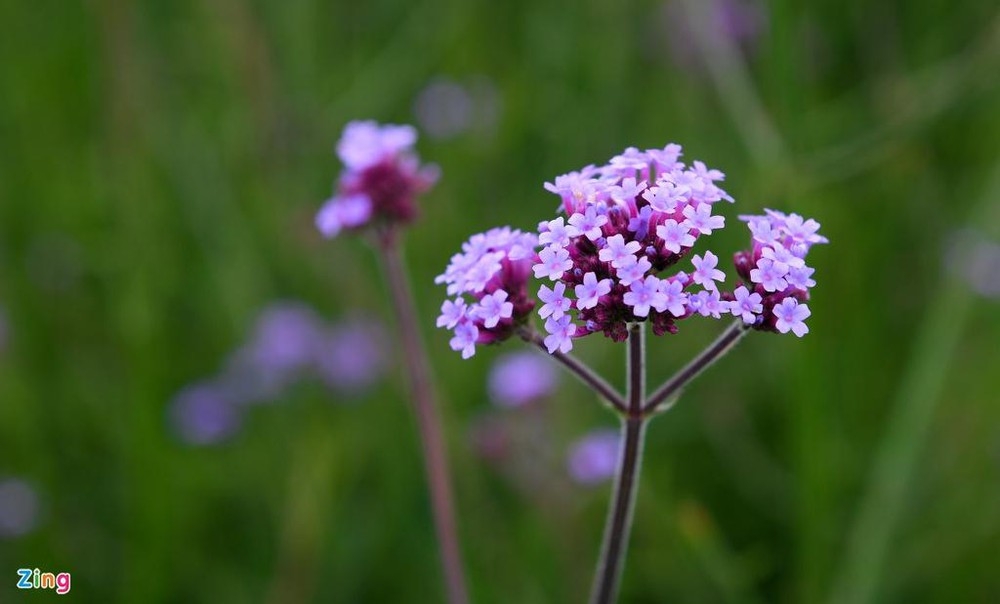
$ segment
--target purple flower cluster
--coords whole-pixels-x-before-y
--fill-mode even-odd
[[[545,304],[538,310],[548,334],[544,342],[550,352],[571,350],[572,339],[600,331],[617,342],[626,340],[629,322],[650,321],[657,335],[676,331],[675,322],[696,313],[717,317],[728,310],[721,298],[717,284],[726,278],[718,267],[718,256],[710,252],[692,257],[693,273],[679,272],[663,278],[659,274],[686,257],[699,238],[725,226],[724,217],[712,214],[715,202],[734,200],[715,183],[724,180],[724,174],[696,160],[689,166],[680,161],[681,147],[673,143],[664,148],[641,151],[631,147],[602,167],[589,166],[546,183],[545,189],[560,196],[565,216],[539,224],[539,242],[544,245],[533,268],[536,277],[556,282],[552,287],[543,284],[537,295]]]
[[[348,124],[336,146],[336,151],[345,167],[338,181],[335,195],[325,203],[316,216],[316,225],[323,235],[332,238],[343,230],[356,230],[371,224],[409,223],[416,215],[415,196],[431,187],[437,178],[438,170],[433,166],[421,166],[412,149],[417,139],[417,132],[413,127],[404,125],[380,125],[373,121],[356,121]]]
[[[800,338],[810,331],[804,321],[812,314],[806,303],[809,298],[809,291],[816,283],[812,278],[814,269],[806,265],[805,259],[812,245],[829,242],[826,238],[818,234],[819,223],[796,214],[787,214],[767,209],[765,215],[739,216],[748,225],[752,235],[752,249],[736,253],[734,258],[737,274],[750,285],[740,285],[733,294],[732,312],[755,329],[783,333],[791,332]]]
[[[345,397],[358,395],[380,378],[386,367],[386,334],[381,325],[370,320],[354,319],[330,325],[312,309],[298,302],[279,302],[269,306],[260,313],[248,341],[236,350],[218,375],[186,387],[173,398],[168,413],[172,429],[183,442],[196,445],[205,445],[223,442],[238,432],[245,411],[249,406],[280,399],[287,390],[304,379],[318,379],[334,392]]]
[[[458,297],[444,301],[436,326],[454,330],[450,345],[453,350],[461,351],[463,358],[470,358],[475,352],[475,345],[492,343],[510,337],[518,325],[522,324],[535,306],[535,302],[528,297],[527,287],[538,241],[536,235],[504,227],[475,235],[462,245],[462,252],[453,256],[445,272],[437,277],[434,282],[447,284],[448,295]]]
[[[676,333],[678,321],[695,315],[716,318],[731,314],[760,330],[806,334],[808,289],[815,284],[803,259],[812,245],[827,242],[818,233],[818,222],[769,210],[766,216],[746,217],[754,239],[753,250],[736,255],[736,270],[747,283],[730,292],[719,289],[726,277],[719,267],[719,256],[711,251],[691,255],[689,268],[663,276],[664,272],[687,257],[700,238],[724,227],[726,219],[713,213],[715,203],[734,199],[718,186],[725,174],[697,160],[688,165],[680,161],[682,147],[672,143],[661,149],[640,150],[630,147],[601,167],[590,166],[556,178],[544,188],[560,197],[563,216],[539,224],[537,237],[508,229],[495,230],[471,239],[437,282],[449,283],[449,295],[471,292],[480,304],[468,309],[462,300],[446,301],[437,325],[457,330],[451,346],[466,358],[474,354],[474,344],[496,342],[508,336],[534,303],[523,294],[527,276],[521,268],[531,256],[531,273],[543,282],[537,292],[545,333],[544,344],[550,353],[570,351],[576,338],[599,332],[617,342],[626,340],[630,323],[650,321],[654,334]],[[517,259],[516,280],[501,272],[502,262]],[[501,251],[508,245],[513,259]],[[499,291],[496,301],[487,297]]]

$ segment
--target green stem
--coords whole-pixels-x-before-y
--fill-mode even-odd
[[[376,247],[380,251],[383,265],[397,319],[401,345],[423,450],[423,456],[448,595],[450,604],[466,604],[468,600],[455,517],[452,489],[440,417],[436,405],[436,399],[426,354],[419,331],[415,307],[397,240],[393,233],[388,233]]]
[[[631,529],[641,463],[643,440],[647,421],[642,412],[645,389],[645,324],[639,323],[630,328],[628,343],[628,386],[627,395],[628,407],[622,418],[622,442],[617,475],[610,508],[606,523],[602,547],[590,600],[591,604],[608,604],[615,601],[618,591]]]

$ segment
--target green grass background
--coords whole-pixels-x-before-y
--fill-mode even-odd
[[[590,428],[614,423],[583,388],[568,379],[543,413],[510,418],[538,434],[539,464],[559,487],[531,489],[474,455],[467,430],[490,411],[484,380],[496,348],[463,363],[432,323],[444,291],[431,282],[467,235],[501,223],[530,229],[556,205],[541,182],[587,163],[600,163],[625,147],[683,143],[687,155],[724,170],[737,204],[725,216],[773,207],[817,217],[832,244],[813,250],[817,282],[808,338],[754,335],[693,386],[674,410],[651,426],[622,601],[631,602],[994,602],[1000,600],[1000,324],[997,302],[978,297],[946,273],[942,257],[951,231],[970,225],[1000,239],[1000,15],[994,2],[769,1],[765,31],[749,61],[709,41],[709,62],[685,68],[668,58],[659,2],[438,0],[350,2],[36,0],[0,3],[0,300],[10,323],[10,342],[0,358],[0,473],[31,480],[43,500],[42,524],[28,537],[0,542],[0,602],[42,601],[49,595],[14,590],[18,566],[73,572],[72,600],[92,602],[438,602],[443,596],[414,428],[396,370],[360,404],[340,405],[318,386],[302,385],[277,405],[255,410],[233,442],[203,449],[182,447],[165,428],[165,405],[182,385],[213,373],[245,336],[258,310],[274,299],[301,298],[332,318],[360,308],[387,315],[389,304],[371,252],[357,239],[320,240],[310,223],[340,167],[330,151],[345,122],[358,118],[413,123],[413,101],[431,78],[485,76],[495,84],[501,108],[494,128],[444,141],[422,139],[418,150],[444,172],[406,241],[408,261],[442,397],[469,577],[475,602],[582,602],[590,584],[608,492],[566,486],[560,463],[565,443]],[[723,325],[694,322],[651,346],[651,383],[663,378],[708,342]],[[577,346],[580,355],[620,384],[623,349],[591,337]],[[713,248],[734,252],[746,239],[737,228],[713,238]]]

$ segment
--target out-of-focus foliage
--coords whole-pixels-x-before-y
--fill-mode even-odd
[[[276,300],[303,300],[325,319],[389,311],[377,264],[360,239],[320,240],[311,220],[340,168],[331,149],[345,122],[359,118],[427,125],[418,151],[443,171],[406,243],[420,313],[443,399],[467,564],[475,602],[574,602],[585,598],[599,542],[607,489],[573,486],[565,469],[566,446],[613,419],[573,380],[563,380],[559,392],[522,410],[490,407],[487,378],[494,348],[464,363],[432,324],[444,292],[431,281],[468,234],[501,224],[530,229],[557,206],[541,182],[631,146],[654,147],[672,141],[727,173],[726,189],[738,200],[726,219],[772,207],[818,218],[832,243],[818,251],[811,334],[801,340],[754,333],[650,429],[622,601],[820,601],[871,580],[879,602],[992,602],[1000,591],[1000,422],[997,300],[983,296],[944,260],[958,232],[1000,241],[1000,14],[993,2],[771,2],[721,17],[701,2],[434,1],[41,1],[0,3],[0,473],[8,514],[0,541],[0,601],[19,601],[15,568],[73,572],[72,597],[81,602],[436,602],[443,596],[415,432],[397,370],[353,401],[317,380],[304,380],[246,413],[238,434],[214,446],[192,447],[172,432],[170,401],[188,385],[217,374],[253,329],[258,312]],[[706,322],[651,343],[651,383],[666,376],[711,339],[718,325]],[[623,349],[593,337],[577,346],[580,356],[620,383]],[[713,244],[736,251],[744,237],[733,227]]]

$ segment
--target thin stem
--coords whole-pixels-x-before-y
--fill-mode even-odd
[[[402,349],[421,441],[437,536],[439,543],[449,602],[453,604],[466,604],[468,600],[457,532],[451,484],[440,417],[436,405],[436,398],[426,354],[418,327],[414,302],[406,275],[397,239],[389,232],[376,247],[381,253],[381,258],[400,332]]]
[[[645,324],[636,324],[631,327],[628,342],[628,403],[627,412],[622,418],[622,442],[613,500],[606,523],[601,555],[599,560],[590,599],[591,604],[607,604],[614,601],[617,595],[630,533],[641,462],[643,441],[647,419],[642,414],[642,406],[645,390]]]
[[[749,330],[749,326],[745,325],[742,321],[737,320],[728,328],[707,348],[655,391],[647,400],[642,410],[643,414],[648,414],[656,410],[658,406],[676,394],[702,372],[735,346]]]
[[[625,413],[627,409],[624,398],[609,384],[588,366],[573,356],[557,351],[550,355],[559,362],[575,376],[598,393],[605,401],[621,413]],[[524,340],[533,344],[543,350],[547,350],[542,336],[530,329],[524,329],[519,332]]]

